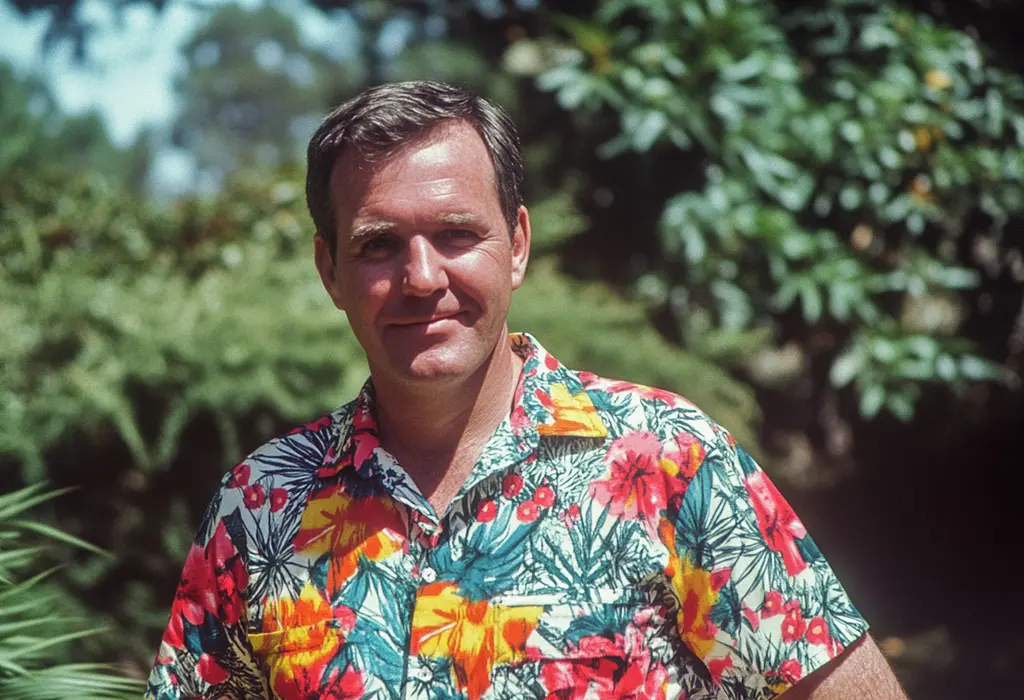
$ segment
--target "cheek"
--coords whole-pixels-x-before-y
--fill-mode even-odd
[[[348,301],[349,313],[355,312],[362,318],[372,317],[384,306],[392,290],[392,282],[390,276],[376,272],[359,271],[354,273],[345,282],[345,295]]]
[[[511,295],[511,258],[506,251],[485,249],[459,260],[452,265],[450,275],[456,278],[459,286],[466,294],[480,301],[494,301]]]

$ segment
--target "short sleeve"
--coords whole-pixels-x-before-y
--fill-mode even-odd
[[[683,641],[708,669],[713,680],[732,698],[774,698],[829,661],[869,628],[791,507],[756,462],[723,431],[719,431],[681,499],[674,523],[674,547],[669,546],[673,590],[679,599],[678,628]]]
[[[222,518],[217,516],[218,497],[214,502],[187,557],[175,595],[168,624],[164,632],[153,668],[148,680],[145,700],[178,700],[183,698],[208,697],[243,699],[269,697],[247,634],[245,592],[248,581],[247,568],[231,533],[244,534],[236,525],[237,513]]]

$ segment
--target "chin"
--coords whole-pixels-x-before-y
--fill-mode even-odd
[[[392,366],[401,375],[408,379],[426,381],[447,379],[466,376],[475,371],[482,363],[484,358],[473,358],[470,353],[463,351],[459,348],[447,348],[442,346],[428,349],[420,352],[410,357],[400,358],[393,358]]]

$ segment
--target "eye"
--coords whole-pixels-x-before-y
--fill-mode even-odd
[[[390,236],[380,235],[367,240],[359,249],[359,254],[366,257],[381,257],[395,250],[397,246],[397,241]]]
[[[450,242],[455,245],[470,245],[478,239],[477,233],[467,229],[448,229],[442,232],[442,238],[446,241]]]

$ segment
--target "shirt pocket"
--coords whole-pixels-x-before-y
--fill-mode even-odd
[[[586,601],[556,597],[548,601],[536,627],[527,638],[524,661],[504,667],[496,680],[502,696],[530,698],[550,696],[584,698],[618,697],[616,693],[639,697],[658,696],[668,683],[668,673],[661,657],[673,632],[668,609],[660,603],[648,601],[640,590],[633,589],[595,589],[588,592]],[[536,596],[522,596],[504,600],[513,610],[516,604],[541,603],[543,598]]]
[[[298,688],[316,689],[323,680],[326,668],[345,646],[345,636],[339,621],[331,619],[312,625],[284,629],[268,633],[249,633],[249,639],[255,653],[267,670],[273,697],[282,699],[297,697]]]

